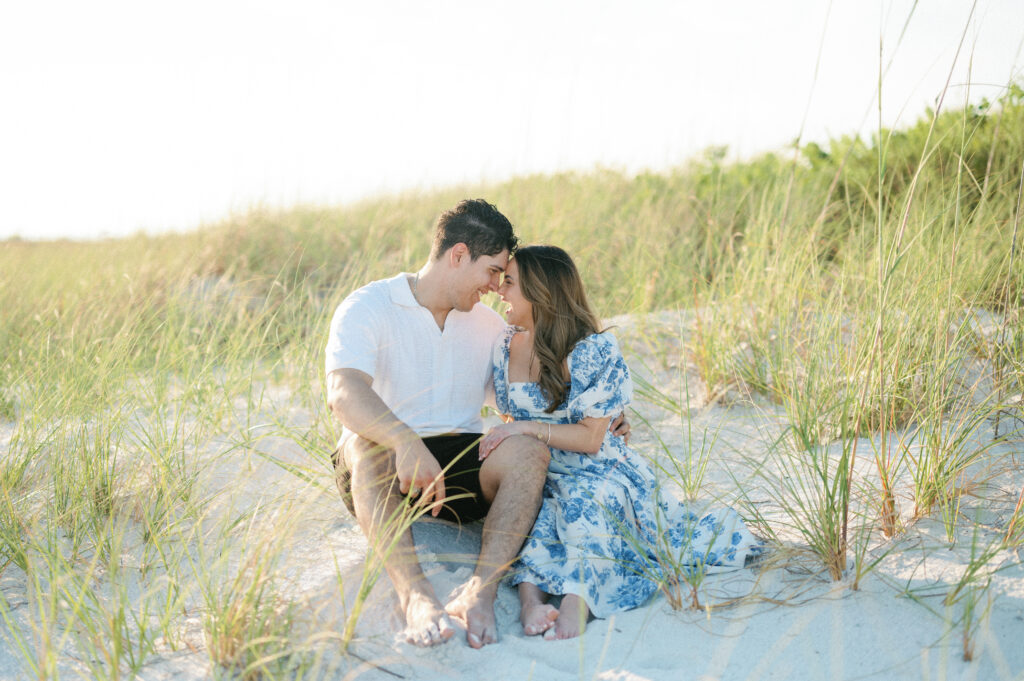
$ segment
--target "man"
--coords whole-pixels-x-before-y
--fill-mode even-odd
[[[506,439],[481,463],[476,447],[482,428],[480,411],[491,385],[491,351],[504,323],[499,315],[479,302],[480,296],[494,290],[518,242],[509,221],[493,205],[479,199],[463,201],[438,219],[429,261],[417,272],[374,282],[350,294],[334,313],[326,354],[328,405],[345,429],[334,458],[342,494],[372,546],[395,546],[383,559],[405,615],[407,641],[428,646],[448,640],[454,633],[448,614],[460,620],[466,627],[468,644],[476,649],[498,640],[493,607],[499,580],[515,558],[537,515],[550,454],[543,442],[523,435]],[[466,523],[485,517],[481,550],[473,576],[453,601],[442,607],[416,558],[411,530],[394,530],[393,519],[408,495],[419,492],[418,502],[435,516]]]

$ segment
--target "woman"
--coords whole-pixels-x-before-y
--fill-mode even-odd
[[[508,266],[499,293],[508,305],[508,330],[495,349],[493,370],[497,407],[513,420],[490,430],[480,442],[480,458],[485,458],[506,436],[525,433],[547,442],[552,453],[539,517],[513,568],[512,583],[518,584],[524,632],[529,635],[544,633],[545,638],[570,638],[582,634],[589,616],[603,617],[644,604],[667,576],[663,565],[702,567],[743,567],[746,556],[760,551],[760,543],[749,533],[736,513],[729,508],[698,518],[677,502],[661,499],[656,478],[648,464],[608,429],[610,420],[628,404],[632,390],[629,372],[613,335],[599,332],[599,322],[588,304],[579,275],[568,253],[554,246],[531,246],[520,249]],[[563,596],[558,608],[547,602],[550,595]]]

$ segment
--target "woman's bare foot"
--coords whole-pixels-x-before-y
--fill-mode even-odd
[[[458,596],[448,603],[445,608],[448,614],[463,623],[467,632],[467,641],[471,648],[479,649],[488,644],[496,643],[498,639],[496,621],[494,611],[494,605],[496,586],[485,590],[479,577],[474,576],[462,587]]]
[[[432,646],[445,642],[453,636],[455,631],[447,615],[436,600],[414,590],[410,595],[405,609],[406,625],[403,634],[408,642],[420,646]]]
[[[521,611],[521,621],[524,633],[529,636],[537,635],[547,632],[554,626],[560,611],[548,603],[539,603],[528,607],[523,607]]]
[[[572,638],[580,636],[585,630],[590,613],[589,608],[584,600],[575,594],[569,594],[564,596],[561,602],[558,616],[553,627],[546,631],[543,637],[547,640],[559,640]]]
[[[521,606],[521,613],[520,618],[524,633],[529,636],[541,634],[552,628],[559,613],[558,609],[546,602],[549,595],[533,584],[525,582],[519,584],[519,594]]]

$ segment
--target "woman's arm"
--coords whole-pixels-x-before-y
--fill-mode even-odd
[[[597,418],[587,417],[576,423],[570,424],[553,424],[537,421],[515,421],[493,427],[481,440],[479,448],[481,461],[506,438],[513,435],[527,435],[537,438],[549,446],[559,449],[593,455],[599,451],[609,426],[610,418]]]

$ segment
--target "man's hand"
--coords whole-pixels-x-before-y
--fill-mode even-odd
[[[628,421],[626,420],[624,412],[623,412],[611,422],[610,428],[613,435],[623,438],[624,443],[628,444],[630,436],[631,427]]]
[[[437,517],[446,497],[444,474],[437,461],[420,439],[416,438],[410,442],[396,447],[395,463],[401,494],[421,492],[419,502],[425,506],[432,504],[431,516]]]

